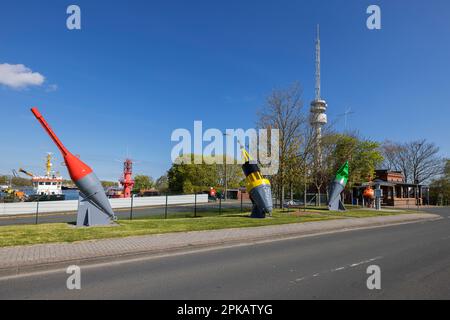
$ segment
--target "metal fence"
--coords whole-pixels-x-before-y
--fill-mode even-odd
[[[282,200],[278,199],[274,199],[273,202],[274,203],[274,207],[279,208],[283,207],[284,208],[299,206],[304,206],[305,204],[305,196],[300,196],[302,197],[285,197],[283,205],[281,205]],[[327,204],[328,200],[327,194],[307,193],[306,196],[306,206],[323,206]]]
[[[193,194],[189,195],[171,194],[166,194],[161,196],[151,197],[136,197],[124,199],[109,199],[119,220],[193,218],[237,214],[241,213],[247,215],[251,212],[252,204],[250,200],[243,199],[225,200],[219,198],[215,199],[209,198],[207,194]],[[73,199],[68,201],[0,203],[0,226],[23,224],[58,223],[72,223],[76,221],[78,201]],[[284,212],[294,211],[306,207],[310,208],[317,207],[319,194],[307,194],[305,207],[304,196],[291,199],[286,199],[282,205],[280,199],[273,199],[274,209],[280,209]],[[326,195],[322,194],[320,198],[321,207],[325,206],[327,202]]]
[[[251,201],[243,199],[234,200],[212,199],[206,194],[178,195],[180,194],[165,194],[165,195],[153,197],[135,197],[124,199],[110,199],[111,204],[119,220],[192,218],[245,213],[250,213],[252,206]],[[58,223],[72,223],[76,221],[78,200],[69,200],[67,201],[23,202],[4,204],[0,204],[0,226],[23,224]]]

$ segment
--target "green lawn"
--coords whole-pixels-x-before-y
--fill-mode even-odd
[[[417,213],[419,211],[395,209],[397,210],[382,210],[378,211],[371,209],[363,209],[355,207],[347,207],[347,211],[341,212],[337,212],[329,211],[326,209],[307,208],[307,213],[315,213],[323,215],[340,217],[345,218],[361,218],[379,216],[385,216],[403,214]],[[300,212],[303,212],[303,209],[299,209]]]
[[[33,225],[0,226],[0,247],[46,243],[69,242],[98,239],[145,235],[178,232],[248,227],[285,224],[335,219],[350,217],[362,217],[397,214],[390,212],[380,212],[365,210],[350,210],[344,213],[333,213],[322,210],[309,210],[305,212],[299,211],[283,212],[276,210],[271,218],[263,219],[250,219],[247,214],[226,214],[218,216],[211,216],[206,212],[198,213],[203,217],[193,218],[164,219],[146,218],[131,221],[119,220],[117,226],[107,227],[76,228],[72,225],[60,223]]]

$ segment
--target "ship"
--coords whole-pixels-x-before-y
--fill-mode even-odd
[[[32,182],[33,186],[33,193],[27,196],[26,202],[41,201],[58,201],[65,200],[65,196],[62,191],[63,177],[58,173],[54,173],[52,170],[52,154],[48,152],[46,159],[46,174],[43,176],[37,176],[20,168],[19,171],[31,177]]]

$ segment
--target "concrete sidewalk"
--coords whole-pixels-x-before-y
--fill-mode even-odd
[[[353,218],[260,227],[229,229],[173,233],[122,238],[85,241],[73,243],[42,244],[36,245],[0,248],[0,275],[4,276],[33,271],[44,270],[66,267],[72,264],[90,263],[137,257],[142,255],[166,253],[181,250],[239,243],[245,243],[287,237],[318,234],[322,233],[344,231],[361,228],[373,227],[412,222],[441,219],[439,215],[420,213],[422,214],[406,214],[390,216],[363,218]]]

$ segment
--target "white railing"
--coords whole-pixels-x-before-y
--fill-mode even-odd
[[[20,202],[18,203],[0,203],[0,216],[8,215],[31,214],[36,214],[38,204],[35,202]],[[39,213],[66,212],[76,211],[78,207],[78,200],[69,200],[65,201],[51,201],[39,202]],[[198,194],[197,196],[193,195],[176,195],[167,197],[167,205],[173,205],[194,204],[195,202],[200,203],[208,203],[208,194]],[[153,197],[135,197],[133,200],[133,207],[162,206],[166,205],[166,196],[155,196]],[[110,202],[113,209],[127,208],[131,208],[131,198],[127,198],[125,199],[110,199]]]

